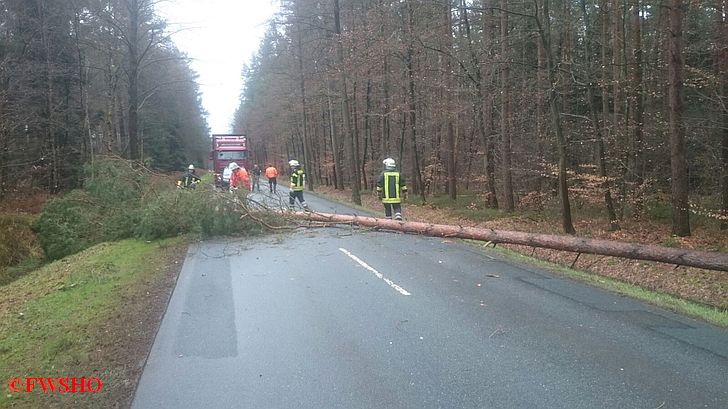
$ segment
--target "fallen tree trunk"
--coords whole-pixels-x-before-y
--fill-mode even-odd
[[[353,224],[362,226],[429,236],[471,239],[496,243],[514,244],[581,253],[620,257],[632,259],[656,261],[671,264],[721,271],[728,271],[728,253],[691,250],[616,241],[555,235],[530,233],[448,225],[413,222],[404,222],[392,220],[358,216],[320,213],[298,213],[299,216],[312,221],[340,224]]]

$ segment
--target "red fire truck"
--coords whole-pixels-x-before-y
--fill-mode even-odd
[[[248,165],[249,155],[247,147],[247,140],[246,136],[238,134],[212,134],[212,150],[209,157],[212,162],[212,168],[215,173],[215,185],[219,187],[224,185],[222,178],[224,169],[232,162],[236,163],[240,166],[249,169]]]

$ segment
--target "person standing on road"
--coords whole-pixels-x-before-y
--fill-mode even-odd
[[[308,210],[308,205],[305,201],[303,194],[303,190],[305,182],[305,174],[298,161],[296,160],[290,160],[289,165],[291,169],[290,176],[290,192],[289,207],[293,210],[296,198],[307,212]]]
[[[278,172],[276,168],[271,164],[269,164],[267,168],[265,170],[265,175],[268,179],[270,193],[276,193],[277,191],[277,180]]]
[[[402,208],[401,210],[402,197],[406,198],[407,194],[407,189],[404,178],[401,176],[400,172],[396,170],[396,164],[393,158],[386,158],[383,162],[385,169],[379,176],[376,185],[376,191],[384,206],[386,218],[391,219],[394,210],[394,219],[398,220],[402,220]]]
[[[250,181],[249,176],[246,170],[242,167],[241,167],[234,162],[230,164],[232,170],[232,174],[230,180],[230,190],[236,190],[241,187],[244,187],[246,191],[250,190]]]
[[[255,164],[252,169],[251,171],[252,177],[252,183],[251,190],[253,191],[257,188],[258,192],[260,190],[259,180],[261,175],[261,170],[259,166],[260,165]]]

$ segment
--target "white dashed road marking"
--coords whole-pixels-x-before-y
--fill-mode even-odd
[[[401,294],[407,296],[412,295],[408,291],[401,287],[382,275],[382,274],[354,255],[347,250],[343,248],[338,249],[363,267],[371,272],[379,278],[386,282],[387,284]]]

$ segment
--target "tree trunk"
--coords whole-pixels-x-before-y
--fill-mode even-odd
[[[330,134],[332,149],[332,153],[334,164],[333,174],[334,180],[334,185],[336,190],[343,190],[342,165],[341,159],[339,138],[336,130],[333,105],[331,97],[332,89],[331,91],[330,81],[327,81],[328,90],[326,94],[329,122]]]
[[[139,65],[140,67],[138,42],[140,18],[140,11],[139,0],[130,0],[127,4],[130,17],[130,23],[127,43],[129,54],[128,77],[128,124],[127,129],[129,142],[127,156],[130,159],[135,160],[139,159],[138,118],[138,102],[139,104],[138,91]]]
[[[600,0],[601,30],[601,68],[602,113],[603,129],[605,134],[604,136],[607,141],[614,142],[612,121],[609,120],[610,116],[609,102],[610,90],[610,67],[611,63],[609,53],[609,12],[608,10],[609,4],[608,0]],[[601,157],[606,157],[603,144],[597,146],[597,160]]]
[[[351,224],[367,227],[437,237],[458,238],[485,241],[495,244],[502,243],[544,248],[589,254],[594,254],[640,260],[646,260],[691,267],[728,272],[728,253],[718,252],[710,252],[598,239],[521,232],[416,222],[406,222],[368,217],[321,213],[299,212],[297,216],[304,219],[319,222],[339,224]]]
[[[448,102],[446,110],[447,124],[447,156],[446,160],[447,166],[447,188],[450,199],[457,200],[457,183],[455,153],[455,143],[454,116],[453,112],[454,106],[453,102],[454,84],[452,70],[452,65],[450,57],[446,55],[445,60],[445,67],[446,101]],[[445,46],[448,53],[452,50],[452,25],[451,0],[445,0],[444,18],[445,28],[444,32]]]
[[[683,105],[682,101],[683,85],[683,63],[682,46],[683,4],[682,0],[671,0],[670,20],[669,92],[669,119],[671,158],[672,222],[672,234],[679,236],[687,236],[691,235],[689,220],[689,206],[688,197],[689,193],[687,164],[685,149],[685,131],[683,121]]]
[[[385,56],[383,63],[384,78],[383,79],[383,95],[384,93],[381,121],[382,133],[381,138],[381,153],[382,157],[389,157],[393,156],[390,150],[390,131],[391,127],[390,114],[389,110],[391,105],[390,99],[389,82],[389,65],[387,56]]]
[[[538,159],[542,164],[546,164],[546,155],[544,151],[544,146],[548,144],[546,136],[546,117],[545,100],[544,95],[547,88],[544,74],[546,65],[545,60],[545,50],[542,41],[537,41],[537,57],[536,80],[536,93],[535,97],[536,109],[536,139],[538,148]],[[539,177],[537,187],[537,191],[544,191],[543,183],[548,182],[548,178],[544,177]],[[549,172],[541,165],[543,175]],[[540,7],[539,0],[536,1],[537,8]]]
[[[720,131],[721,139],[721,212],[722,219],[721,224],[721,230],[728,230],[728,14],[728,0],[718,0],[716,10],[719,15],[719,23],[716,29],[717,35],[718,54],[717,61],[720,99],[719,110],[719,124],[723,124]]]
[[[622,88],[624,85],[622,79],[622,17],[622,8],[619,0],[612,0],[612,70],[613,76],[612,81],[613,93],[613,98],[612,103],[613,107],[612,128],[614,140],[616,144],[617,150],[616,154],[619,159],[619,190],[620,203],[624,203],[626,188],[625,180],[627,175],[626,157],[625,153],[626,149],[625,136],[621,128],[623,96]],[[620,215],[622,215],[623,205],[620,208]]]
[[[301,24],[297,24],[296,31],[296,47],[298,52],[297,65],[299,77],[299,85],[301,108],[301,121],[303,144],[303,164],[307,174],[306,186],[309,191],[313,191],[318,181],[313,166],[311,149],[308,132],[307,109],[307,104],[304,61],[302,33],[301,32],[302,28]],[[296,14],[301,14],[299,9]]]
[[[565,233],[571,234],[575,234],[575,230],[573,226],[569,196],[566,168],[568,162],[566,142],[562,129],[559,108],[559,96],[556,90],[557,85],[556,80],[556,69],[554,61],[553,52],[551,48],[551,18],[549,8],[549,0],[543,0],[543,19],[536,18],[536,21],[539,26],[539,33],[545,52],[546,64],[549,86],[548,100],[551,118],[552,126],[556,139],[559,159],[558,166],[558,188],[562,211],[562,227]]]
[[[407,29],[409,37],[406,58],[406,69],[408,81],[408,98],[410,138],[412,154],[413,191],[420,194],[422,201],[425,202],[426,198],[422,182],[417,145],[417,132],[416,111],[417,107],[416,100],[415,83],[413,62],[414,56],[414,20],[414,12],[412,7],[411,0],[407,0]]]
[[[372,141],[371,117],[372,111],[372,88],[371,73],[367,72],[366,99],[366,109],[364,119],[364,129],[365,135],[363,153],[362,157],[361,172],[365,191],[370,189],[367,179],[366,167],[368,150],[371,149],[373,154],[374,148]]]
[[[634,198],[635,215],[639,216],[643,210],[644,159],[643,155],[644,101],[643,103],[642,31],[642,19],[640,15],[640,0],[632,0],[631,20],[632,34],[632,85],[631,90],[632,94],[630,99],[631,103],[630,112],[632,117],[631,160],[630,172],[633,176],[634,180],[633,192]]]
[[[339,66],[342,97],[342,112],[344,120],[344,134],[350,162],[349,168],[352,185],[352,200],[356,205],[361,205],[361,197],[360,193],[361,185],[359,171],[358,149],[357,142],[352,132],[350,105],[348,94],[348,81],[344,64],[344,58],[341,32],[339,0],[334,0],[334,17],[336,40],[336,47],[337,59]]]
[[[501,24],[501,56],[503,65],[501,69],[501,93],[502,101],[501,128],[503,180],[503,186],[506,211],[513,211],[515,207],[512,179],[511,149],[511,98],[509,41],[508,36],[508,0],[501,0],[501,14],[500,18]]]
[[[478,72],[480,79],[477,86],[478,108],[482,115],[478,118],[481,122],[481,142],[484,150],[483,157],[483,165],[488,193],[486,200],[488,207],[496,209],[499,207],[496,188],[495,169],[492,141],[493,137],[493,99],[492,94],[486,91],[491,77],[492,70],[484,73],[480,63],[478,65]],[[487,0],[481,0],[483,10],[482,17],[483,47],[483,55],[490,55],[490,48],[493,42],[493,26],[488,8]]]
[[[59,191],[59,165],[58,142],[55,127],[56,122],[55,118],[54,89],[53,84],[54,78],[53,65],[51,50],[52,46],[49,34],[50,30],[47,13],[44,2],[38,2],[37,4],[40,21],[40,28],[45,61],[45,105],[44,109],[45,113],[44,123],[46,140],[50,147],[51,158],[50,163],[50,170],[48,184],[49,191],[55,193]]]
[[[603,181],[604,189],[604,199],[608,214],[609,230],[620,230],[611,194],[610,182],[606,170],[606,162],[604,152],[604,142],[595,104],[594,86],[592,78],[591,47],[591,28],[586,9],[586,0],[581,0],[581,9],[585,24],[584,45],[584,49],[586,68],[587,97],[592,121],[594,127],[598,153],[598,164],[599,174]]]

